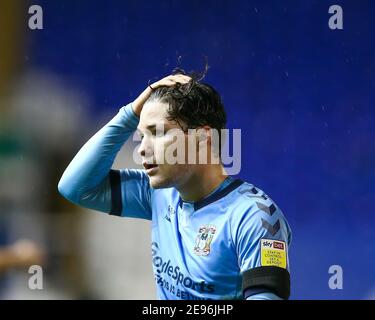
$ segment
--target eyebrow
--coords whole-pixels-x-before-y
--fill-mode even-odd
[[[146,128],[146,130],[153,131],[155,130],[157,125],[155,124],[150,124],[152,125],[148,125]],[[165,131],[166,130],[167,130],[171,129],[170,125],[166,123],[163,123]],[[135,129],[140,133],[143,131],[138,127]]]
[[[154,125],[148,125],[146,128],[146,129],[152,131],[150,130],[155,130],[156,126],[156,124],[152,124]],[[141,133],[142,131],[138,126],[136,130]]]

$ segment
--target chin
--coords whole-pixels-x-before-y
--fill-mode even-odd
[[[173,182],[168,179],[163,178],[155,176],[150,176],[149,178],[150,184],[153,189],[157,189],[173,187]]]

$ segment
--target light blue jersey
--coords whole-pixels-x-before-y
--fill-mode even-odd
[[[64,173],[59,183],[59,192],[69,200],[81,206],[123,217],[130,217],[151,220],[152,226],[152,261],[158,295],[159,299],[266,299],[289,298],[289,269],[288,252],[291,241],[291,230],[281,210],[264,192],[251,184],[229,177],[215,190],[202,200],[194,203],[184,202],[175,188],[153,189],[150,185],[147,174],[142,170],[131,169],[111,170],[115,157],[124,143],[135,130],[139,121],[130,104],[122,108],[118,114],[86,143],[72,161]]]

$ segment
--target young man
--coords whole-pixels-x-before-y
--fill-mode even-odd
[[[152,84],[132,103],[120,109],[119,113],[84,145],[63,174],[58,187],[61,194],[77,205],[119,216],[152,220],[152,261],[159,299],[288,299],[290,290],[288,250],[291,239],[291,230],[281,211],[265,193],[253,185],[227,175],[220,160],[220,153],[214,145],[212,131],[225,128],[226,115],[219,95],[212,87],[184,74],[174,74]],[[142,140],[138,151],[142,159],[145,170],[126,169],[111,170],[116,155],[124,143],[137,128]],[[208,151],[208,163],[191,163],[187,154],[183,157],[186,161],[171,164],[166,161],[168,149],[176,140],[175,130],[182,132],[186,143],[183,150],[197,153],[192,156],[196,161],[204,151]],[[193,137],[193,148],[187,148],[189,138]],[[194,135],[187,129],[199,129],[200,133]],[[160,125],[165,129],[160,132]]]

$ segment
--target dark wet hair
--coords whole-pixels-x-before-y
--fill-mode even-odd
[[[190,76],[193,79],[186,84],[178,84],[172,87],[161,87],[156,89],[149,98],[149,102],[155,100],[169,104],[167,111],[168,115],[168,120],[177,122],[184,129],[191,129],[206,125],[216,129],[221,129],[225,128],[226,122],[226,115],[221,98],[217,91],[211,86],[205,83],[200,82],[206,74],[207,69],[202,73],[192,72],[188,74],[180,68],[175,68],[172,74],[182,74]],[[185,125],[181,124],[182,121]]]
[[[157,101],[168,104],[167,115],[167,119],[171,121],[176,121],[183,130],[192,129],[207,125],[214,129],[220,130],[225,128],[227,118],[221,98],[218,92],[210,85],[201,81],[206,75],[208,68],[207,63],[204,72],[200,73],[195,72],[187,73],[183,70],[179,68],[174,69],[172,74],[181,74],[189,76],[193,79],[185,84],[177,84],[171,87],[166,86],[155,89],[147,101]],[[221,147],[221,140],[219,144]]]

